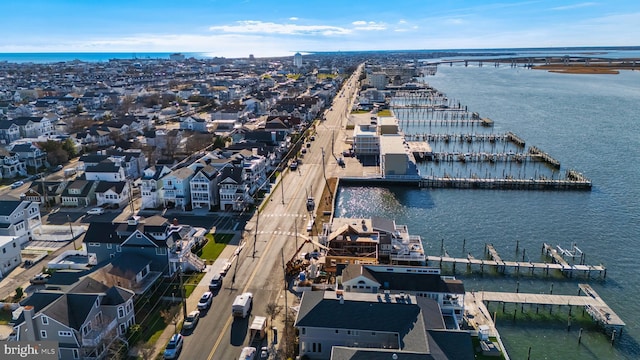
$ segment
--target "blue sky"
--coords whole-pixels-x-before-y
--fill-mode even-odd
[[[197,1],[131,0],[1,0],[0,5],[0,52],[205,52],[215,56],[245,57],[252,53],[257,57],[290,55],[298,51],[340,51],[363,50],[502,48],[517,47],[614,46],[640,46],[640,0],[567,1],[557,0],[523,1],[470,1],[392,0],[388,1],[330,0],[319,1],[311,0],[201,0]]]

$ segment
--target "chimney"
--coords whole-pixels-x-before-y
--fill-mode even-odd
[[[345,296],[341,295],[339,297],[340,304],[344,304],[344,297]]]
[[[23,331],[24,337],[25,335],[24,341],[36,341],[36,332],[37,330],[33,319],[34,313],[34,307],[29,305],[23,308],[23,313],[25,320],[25,326]]]
[[[179,224],[178,220],[177,218],[173,218],[172,225],[174,226],[178,226]]]

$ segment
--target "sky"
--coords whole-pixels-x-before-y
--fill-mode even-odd
[[[481,49],[504,48],[597,46],[640,46],[640,0],[565,1],[561,0],[520,1],[422,0],[326,0],[322,1],[308,0],[181,0],[1,0],[0,5],[0,53],[27,52],[195,52],[224,57],[247,57],[252,53],[255,57],[288,56],[298,52],[324,51]]]

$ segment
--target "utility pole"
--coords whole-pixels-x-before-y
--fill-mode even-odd
[[[253,252],[252,257],[255,258],[256,250],[257,234],[258,230],[259,218],[260,211],[259,206],[256,212],[257,216],[256,221],[256,226],[254,234],[254,241]]]
[[[284,248],[282,248],[281,251],[281,255],[283,270],[284,275],[285,293],[285,315],[284,334],[284,338],[285,344],[288,339],[287,337],[288,325],[288,303],[287,298],[288,298],[287,294],[288,290],[287,281],[286,270],[284,260]],[[285,354],[286,352],[287,346],[286,348],[285,346]]]
[[[182,260],[179,263],[179,270],[178,268],[179,274],[179,280],[180,292],[182,301],[183,309],[183,318],[186,319],[187,313],[187,307],[184,289],[183,282],[183,274],[182,267],[183,265]]]
[[[70,217],[71,216],[67,214],[67,217],[70,229],[71,237],[72,242],[73,240],[74,250],[76,250],[77,249],[75,239],[75,237],[73,233],[72,225]]]
[[[280,176],[281,176],[280,184],[282,196],[282,199],[281,199],[283,206],[284,204],[284,172],[282,172]]]

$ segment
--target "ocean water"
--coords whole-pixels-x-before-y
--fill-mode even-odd
[[[493,133],[512,131],[560,161],[563,171],[570,168],[578,170],[592,180],[594,186],[591,192],[438,189],[343,187],[338,190],[336,215],[350,217],[385,216],[409,227],[410,233],[422,236],[427,254],[440,255],[444,250],[453,256],[465,257],[469,253],[482,258],[485,244],[492,242],[504,260],[544,261],[541,251],[543,242],[568,248],[575,243],[585,254],[585,263],[607,266],[606,280],[595,276],[588,281],[581,277],[567,278],[555,273],[549,277],[510,273],[506,275],[467,271],[459,266],[455,276],[464,280],[466,290],[514,291],[518,286],[520,292],[550,293],[576,295],[580,282],[588,282],[626,323],[623,334],[613,345],[604,333],[574,309],[572,327],[567,331],[568,310],[542,310],[535,316],[535,308],[526,308],[513,319],[514,307],[507,306],[506,313],[492,305],[490,312],[497,311],[497,325],[512,359],[526,359],[531,347],[531,359],[640,359],[640,272],[637,267],[640,250],[637,245],[640,233],[640,131],[640,72],[625,71],[618,75],[570,75],[518,68],[468,66],[439,67],[436,75],[425,79],[428,83],[468,108],[494,120]],[[581,344],[577,342],[580,328],[584,329]],[[422,173],[431,171],[426,163]],[[374,199],[363,204],[362,199]]]

